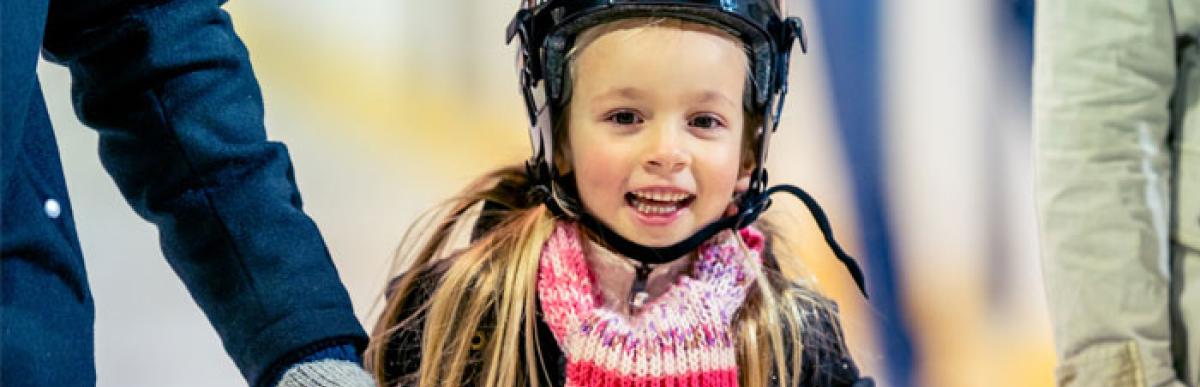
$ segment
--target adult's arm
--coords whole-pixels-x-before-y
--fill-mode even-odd
[[[233,30],[229,17],[215,0],[151,1],[52,1],[44,42],[45,57],[69,67],[73,80],[72,91],[75,110],[83,122],[100,132],[99,149],[104,166],[136,213],[157,225],[165,257],[221,337],[224,347],[252,386],[270,385],[289,365],[327,349],[350,346],[355,353],[367,340],[316,226],[303,211],[286,146],[266,140],[261,95],[244,46]]]
[[[1046,0],[1037,2],[1035,38],[1034,104],[1036,195],[1041,235],[1044,276],[1059,360],[1057,379],[1059,386],[1181,386],[1172,367],[1169,301],[1171,285],[1169,272],[1170,152],[1167,143],[1171,120],[1170,102],[1176,79],[1175,30],[1170,0],[1133,1],[1113,0]]]

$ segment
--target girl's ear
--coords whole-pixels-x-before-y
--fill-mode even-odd
[[[735,189],[735,193],[739,194],[748,190],[749,188],[751,173],[753,168],[743,168],[739,173],[738,178],[736,182]]]
[[[558,147],[560,150],[554,158],[555,162],[555,167],[560,174],[567,174],[571,172],[572,166],[572,153],[569,145],[564,142]]]
[[[735,191],[732,199],[725,212],[725,216],[732,216],[737,214],[739,209],[738,210],[739,199],[743,193],[749,189],[750,178],[752,169],[748,168],[743,168],[739,173],[735,186]]]
[[[739,195],[749,189],[750,178],[757,164],[757,158],[755,152],[750,150],[750,144],[745,144],[741,162],[735,187],[735,194]]]
[[[567,130],[571,109],[571,104],[569,101],[563,108],[560,113],[560,117],[555,120],[553,132],[554,152],[554,166],[559,174],[566,174],[572,172],[573,158],[573,153],[572,148]]]

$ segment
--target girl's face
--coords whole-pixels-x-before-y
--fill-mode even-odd
[[[721,33],[687,23],[660,23],[606,31],[578,51],[575,64],[572,96],[569,103],[567,160],[571,162],[582,203],[587,210],[625,238],[643,245],[661,247],[681,241],[724,214],[738,185],[748,184],[747,170],[742,167],[743,110],[742,101],[746,78],[747,59],[740,43]]]

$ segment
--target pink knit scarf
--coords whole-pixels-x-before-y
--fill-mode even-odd
[[[752,272],[745,267],[748,258],[758,259],[763,247],[763,235],[752,228],[743,229],[738,234],[749,248],[750,258],[743,253],[732,232],[723,232],[701,245],[691,275],[682,275],[665,293],[650,301],[631,317],[602,307],[602,299],[585,258],[577,226],[570,223],[560,222],[544,246],[540,261],[537,287],[544,318],[567,359],[567,386],[738,386],[736,347],[731,324],[734,315],[743,302],[752,279]]]

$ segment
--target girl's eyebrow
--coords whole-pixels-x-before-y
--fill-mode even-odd
[[[623,87],[612,88],[605,92],[600,94],[593,98],[594,100],[617,99],[641,100],[647,98],[646,93],[639,89],[627,86]],[[695,94],[696,98],[690,98],[691,100],[701,104],[717,102],[732,108],[740,106],[724,94],[713,90],[705,90]]]
[[[729,107],[734,108],[738,107],[738,104],[734,102],[724,94],[713,90],[706,90],[698,94],[700,95],[694,100],[702,104],[715,102],[727,105]]]
[[[596,96],[594,99],[607,99],[611,98],[630,99],[637,100],[644,99],[645,97],[644,93],[640,90],[633,87],[621,87],[619,88],[613,88]]]

